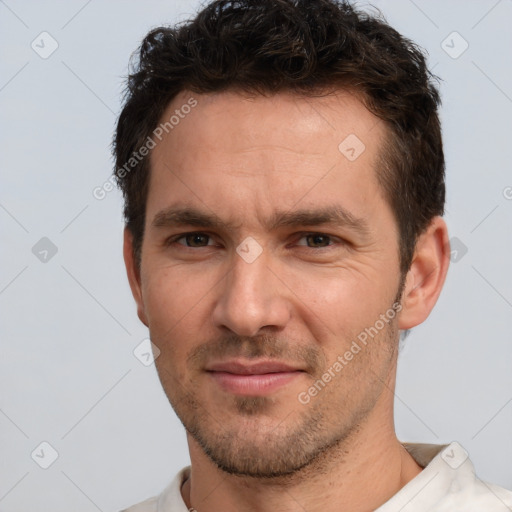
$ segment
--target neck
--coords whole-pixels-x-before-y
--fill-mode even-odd
[[[290,477],[271,479],[259,479],[228,474],[219,469],[205,454],[188,433],[188,440],[192,464],[189,478],[182,487],[182,496],[187,506],[199,512],[237,512],[241,510],[252,512],[337,512],[344,509],[354,512],[368,512],[376,509],[387,501],[412,479],[420,473],[422,469],[399,442],[395,435],[392,415],[386,407],[387,421],[383,421],[382,411],[375,410],[354,436],[324,452],[317,460]]]

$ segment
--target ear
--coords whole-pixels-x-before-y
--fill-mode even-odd
[[[431,222],[425,232],[418,238],[411,266],[407,274],[401,302],[402,306],[399,319],[399,329],[406,330],[418,325],[426,319],[435,305],[444,284],[450,261],[450,248],[446,223],[441,217],[437,216]]]
[[[142,323],[148,327],[148,321],[145,312],[141,288],[140,270],[135,260],[133,249],[133,236],[129,229],[125,227],[124,232],[123,254],[128,278],[132,294],[136,302],[138,316]]]

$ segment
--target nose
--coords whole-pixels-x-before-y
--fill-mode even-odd
[[[291,305],[287,295],[289,291],[284,284],[269,267],[269,260],[264,251],[256,260],[249,263],[236,253],[233,257],[232,269],[219,284],[217,300],[214,307],[213,320],[216,327],[226,328],[240,336],[255,336],[264,328],[271,328],[279,330],[285,327],[291,316]]]

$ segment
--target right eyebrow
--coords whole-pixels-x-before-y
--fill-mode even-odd
[[[214,214],[208,214],[200,211],[194,208],[175,208],[171,207],[158,212],[153,219],[152,224],[156,228],[165,227],[169,227],[192,226],[204,228],[229,230],[235,228],[233,224],[222,221],[219,217]]]

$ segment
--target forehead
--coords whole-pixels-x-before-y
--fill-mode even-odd
[[[270,96],[241,94],[233,91],[211,94],[196,94],[184,91],[171,102],[161,119],[161,126],[167,127],[151,154],[151,173],[148,211],[167,207],[170,202],[186,199],[218,212],[229,204],[242,214],[246,208],[258,206],[259,214],[266,206],[269,214],[276,205],[287,210],[300,202],[302,207],[311,208],[325,199],[332,204],[338,194],[343,200],[345,208],[363,206],[367,197],[378,191],[375,169],[385,133],[383,123],[367,109],[354,93],[347,91],[316,97],[307,97],[289,93],[281,93]]]
[[[315,137],[316,150],[323,153],[327,150],[338,149],[338,145],[347,135],[353,135],[366,143],[378,142],[382,128],[380,120],[363,105],[362,96],[351,90],[338,89],[333,92],[308,96],[290,92],[284,92],[266,96],[233,91],[207,94],[196,94],[184,91],[174,98],[167,108],[160,121],[160,126],[172,119],[172,125],[162,134],[168,143],[183,144],[190,133],[187,128],[194,125],[194,138],[203,137],[215,142],[219,150],[230,151],[243,150],[254,143],[278,145],[280,141],[291,150],[299,149],[311,153],[310,138]],[[188,108],[192,101],[196,104],[193,108]],[[219,128],[224,128],[228,132],[219,132]]]

